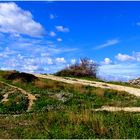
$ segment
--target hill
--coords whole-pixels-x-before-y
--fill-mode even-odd
[[[135,86],[139,86],[140,88],[140,78],[135,79],[131,80],[130,79],[129,84]]]
[[[5,105],[5,112],[0,112],[0,138],[8,138],[6,139],[15,138],[25,138],[23,139],[29,138],[33,139],[34,138],[61,138],[69,138],[73,139],[75,138],[80,139],[85,138],[117,138],[115,139],[124,138],[140,138],[139,130],[140,126],[139,122],[140,114],[136,112],[135,113],[129,112],[120,111],[114,112],[103,111],[97,110],[105,106],[108,107],[140,107],[140,98],[123,91],[114,90],[107,88],[103,88],[91,86],[89,84],[85,85],[79,84],[78,81],[74,84],[70,84],[59,81],[36,77],[34,74],[35,79],[29,82],[25,80],[19,80],[15,82],[15,78],[10,79],[6,78],[6,74],[9,75],[9,73],[5,71],[0,71],[0,81],[1,85],[0,96],[0,102]],[[18,104],[22,103],[23,99],[21,98],[17,101],[18,96],[23,96],[28,100],[25,103],[26,107],[24,110],[20,109],[18,111],[14,109]],[[30,102],[29,101],[28,94],[23,94],[23,92],[19,91],[18,88],[22,89],[37,99],[31,102],[33,103],[29,111],[27,108]],[[10,89],[10,93],[6,98],[13,102],[9,104],[7,101],[3,102],[4,96]],[[14,110],[8,110],[8,107],[12,108]],[[15,94],[16,90],[18,90],[18,94]],[[107,86],[104,82],[104,87],[108,87]],[[15,101],[16,100],[15,104],[12,103]],[[0,111],[2,108],[0,105]],[[95,81],[90,81],[93,83]],[[3,89],[8,89],[8,91]],[[4,103],[8,104],[8,106]]]
[[[33,82],[38,79],[38,78],[31,74],[22,72],[14,71],[4,71],[2,75],[1,75],[4,79],[9,80],[20,82],[27,82],[28,83]]]

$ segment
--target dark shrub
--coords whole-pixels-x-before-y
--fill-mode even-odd
[[[76,63],[66,68],[65,68],[62,70],[56,73],[55,75],[60,76],[67,76],[82,77],[91,77],[96,78],[97,70],[98,66],[95,62],[91,61],[89,60],[91,59],[86,58],[82,58],[80,63]]]
[[[37,77],[31,74],[26,73],[22,72],[21,73],[16,71],[14,71],[8,74],[6,74],[2,77],[8,80],[14,80],[18,79],[24,82],[32,82],[38,79]]]

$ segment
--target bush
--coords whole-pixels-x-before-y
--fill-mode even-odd
[[[55,75],[60,76],[70,76],[74,77],[72,76],[77,77],[89,77],[96,78],[97,71],[98,65],[94,62],[87,58],[82,58],[80,61],[80,63],[76,63],[66,68],[65,68],[62,70],[56,73]]]
[[[23,82],[28,82],[26,83],[31,82],[32,82],[38,79],[37,77],[31,74],[26,73],[22,72],[21,73],[17,71],[13,71],[8,73],[7,73],[3,75],[3,79],[4,78],[7,80],[19,80]]]

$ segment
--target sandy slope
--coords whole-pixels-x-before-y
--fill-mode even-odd
[[[105,88],[113,89],[115,90],[128,92],[130,94],[134,95],[138,97],[140,97],[140,89],[131,87],[124,86],[111,84],[102,82],[91,81],[87,80],[83,80],[75,78],[67,78],[59,77],[51,75],[45,75],[37,74],[33,74],[36,76],[41,78],[45,78],[53,80],[60,81],[66,83],[73,84],[77,84],[88,85],[96,87]],[[93,111],[103,111],[116,112],[120,111],[131,112],[140,112],[140,107],[116,107],[104,106],[102,107],[97,109],[93,109]]]
[[[45,78],[49,79],[63,82],[73,84],[77,84],[88,85],[96,87],[104,88],[113,89],[115,90],[128,92],[130,94],[134,95],[138,97],[140,97],[140,89],[137,88],[124,86],[112,84],[101,82],[92,81],[79,79],[75,78],[66,78],[50,75],[34,74],[36,77]]]

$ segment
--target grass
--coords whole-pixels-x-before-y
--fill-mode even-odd
[[[10,116],[6,119],[4,117],[0,117],[0,134],[1,138],[18,138],[16,139],[23,138],[32,138],[30,139],[37,138],[44,138],[53,139],[58,138],[63,139],[67,138],[72,139],[96,138],[113,139],[120,139],[120,138],[124,139],[131,138],[135,139],[140,138],[139,127],[140,129],[140,115],[136,113],[137,114],[125,113],[110,113],[104,112],[100,113],[94,112],[94,113],[88,110],[84,110],[84,111],[75,112],[71,111],[50,111],[41,113],[36,113],[23,115],[15,118]]]
[[[50,139],[67,139],[65,138],[74,139],[100,138],[105,139],[129,139],[131,138],[136,139],[140,139],[139,127],[140,129],[140,113],[126,113],[122,112],[110,113],[105,111],[103,112],[94,112],[92,108],[99,108],[104,105],[113,106],[140,106],[140,98],[130,95],[125,92],[121,92],[109,89],[105,89],[88,86],[84,86],[79,84],[72,85],[60,82],[50,80],[46,79],[38,79],[38,81],[34,81],[29,83],[18,81],[20,82],[14,82],[14,84],[12,80],[7,80],[2,77],[0,72],[0,80],[14,85],[22,88],[32,94],[36,95],[37,99],[34,104],[31,112],[27,112],[23,110],[21,115],[15,116],[10,115],[8,111],[0,115],[0,138],[15,139],[23,139],[31,138],[29,139],[37,138],[41,139],[45,138]],[[22,95],[17,92],[13,93],[8,96],[9,100],[18,102],[22,103],[23,99]],[[3,93],[3,86],[0,82],[0,96],[1,98],[6,91],[6,89]],[[13,115],[14,114],[18,114],[18,111],[14,111]],[[23,102],[27,105],[28,103]]]
[[[21,93],[20,92],[20,91],[13,89],[12,88],[5,85],[1,83],[0,92],[0,114],[15,114],[24,113],[27,109],[28,104],[28,100],[26,96]],[[7,93],[9,93],[8,96],[7,100],[8,98],[8,100],[4,102],[2,102],[3,97],[4,99],[3,95]]]

